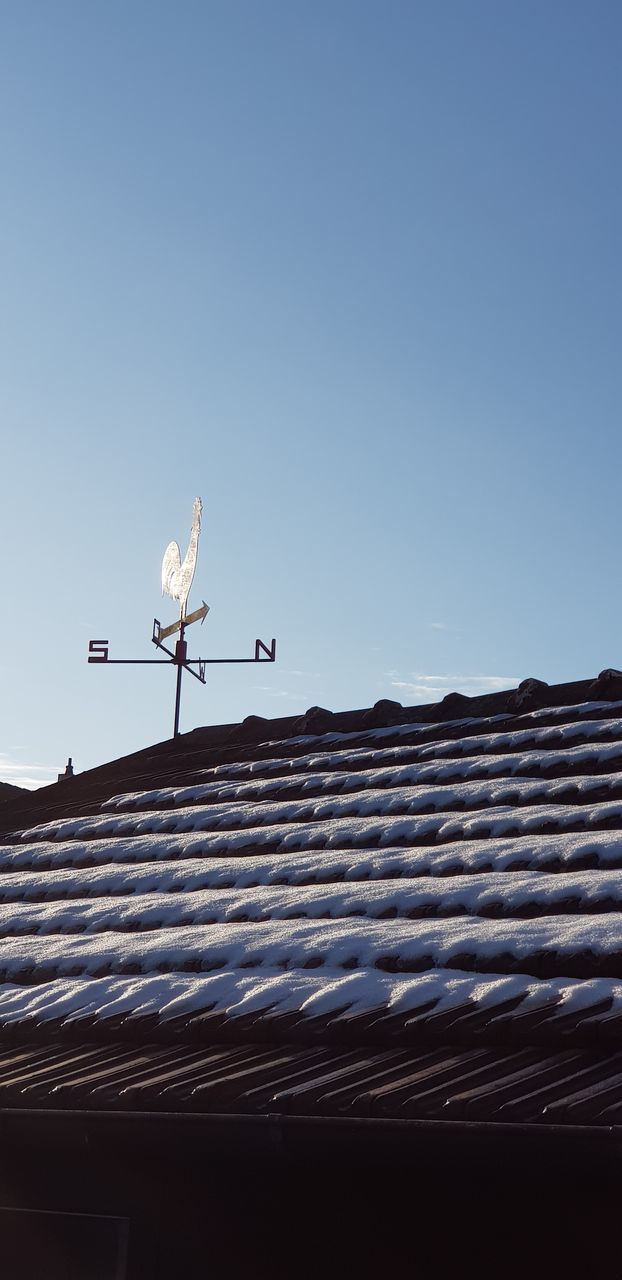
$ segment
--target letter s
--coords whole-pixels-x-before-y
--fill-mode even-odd
[[[88,663],[108,662],[108,648],[109,642],[106,640],[91,640],[89,643],[89,652]]]

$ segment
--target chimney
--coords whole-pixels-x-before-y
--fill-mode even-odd
[[[69,757],[66,767],[63,773],[59,773],[57,777],[57,781],[60,781],[66,778],[74,776],[74,771],[71,757]]]

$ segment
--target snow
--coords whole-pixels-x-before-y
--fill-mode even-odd
[[[280,824],[322,823],[332,819],[359,818],[432,813],[447,814],[453,809],[466,810],[486,809],[486,819],[495,820],[495,810],[509,806],[529,806],[534,809],[537,801],[547,801],[552,813],[558,807],[555,803],[558,797],[566,797],[571,786],[577,797],[596,791],[622,789],[622,772],[596,776],[580,776],[575,778],[543,779],[501,778],[432,787],[405,785],[388,788],[369,788],[344,795],[332,795],[290,800],[188,806],[177,810],[142,810],[117,816],[101,815],[59,820],[24,831],[22,840],[61,840],[91,834],[94,838],[111,835],[154,833],[158,831],[201,831],[243,830]],[[516,814],[520,821],[521,807]]]
[[[29,1020],[136,1017],[157,1013],[163,1021],[214,1008],[233,1019],[251,1012],[270,1018],[286,1013],[347,1019],[378,1010],[424,1021],[443,1012],[485,1009],[490,1019],[511,1017],[507,1001],[519,1001],[521,1012],[546,1008],[553,1020],[572,1011],[588,1018],[598,1004],[622,1013],[622,798],[622,772],[613,771],[622,754],[622,720],[608,703],[520,716],[520,728],[496,730],[471,719],[436,726],[440,740],[429,741],[435,726],[410,724],[356,735],[330,735],[297,741],[307,752],[287,759],[291,743],[272,743],[269,759],[218,766],[189,786],[163,787],[115,796],[95,815],[60,819],[23,832],[18,843],[0,847],[0,1025]],[[563,777],[541,778],[542,767],[565,770]],[[581,966],[603,977],[574,979]],[[452,739],[456,727],[470,732]]]
[[[397,752],[410,752],[428,747],[434,754],[439,746],[460,748],[460,744],[483,743],[492,738],[506,737],[509,746],[515,741],[543,741],[551,733],[564,732],[567,726],[573,725],[571,736],[590,733],[588,717],[602,710],[606,716],[596,721],[603,733],[603,727],[617,724],[611,713],[622,708],[622,702],[595,702],[555,708],[546,708],[517,717],[522,727],[497,734],[476,733],[482,722],[478,717],[432,723],[419,722],[351,733],[335,733],[322,735],[320,751],[316,736],[268,742],[265,747],[274,751],[272,758],[225,763],[204,771],[210,775],[230,778],[251,776],[289,767],[297,770],[302,762],[315,761],[315,765],[338,763],[345,758],[369,757],[370,761],[382,759],[383,755],[392,756]],[[411,736],[415,740],[406,746],[392,745],[383,749],[382,742],[388,738],[397,739]],[[514,718],[509,714],[487,717],[485,724],[506,723]],[[292,755],[292,747],[307,744],[314,749],[307,754]],[[448,731],[455,728],[476,731],[446,738]],[[537,721],[545,719],[550,722],[546,728],[537,729]],[[359,745],[362,740],[371,743],[369,747]],[[327,750],[329,744],[337,749]]]
[[[210,810],[184,810],[175,815],[158,814],[132,819],[133,833],[127,835],[127,819],[109,819],[97,826],[101,838],[82,842],[71,840],[44,842],[45,828],[39,828],[41,843],[0,847],[0,867],[7,871],[52,866],[60,868],[82,863],[139,862],[204,855],[253,855],[262,849],[277,854],[328,849],[363,848],[388,851],[396,846],[441,845],[447,842],[479,841],[514,836],[521,841],[514,844],[514,862],[522,859],[522,838],[547,830],[575,832],[595,830],[600,826],[622,825],[622,800],[591,805],[537,805],[518,808],[508,805],[472,813],[356,817],[319,821],[281,823],[271,826],[219,831]],[[83,819],[61,824],[65,836],[77,835],[83,828]],[[443,851],[426,848],[427,857],[443,858]]]
[[[574,712],[579,718],[541,728],[535,726],[499,732],[474,733],[458,738],[445,736],[451,724],[398,726],[398,729],[419,730],[420,741],[402,745],[364,747],[353,744],[360,742],[360,735],[326,735],[322,740],[323,744],[340,739],[344,745],[338,750],[317,749],[317,738],[307,740],[315,744],[315,750],[301,755],[291,755],[291,740],[267,745],[281,749],[269,758],[222,764],[203,771],[204,777],[222,785],[227,781],[252,780],[264,777],[283,776],[309,772],[336,771],[366,764],[371,768],[401,761],[423,760],[444,756],[481,755],[534,747],[538,759],[545,749],[547,761],[552,746],[581,737],[587,743],[604,738],[622,741],[622,718],[584,719],[588,710],[596,711],[604,707],[619,708],[621,703],[608,704],[594,703],[577,708],[558,708],[559,712]],[[551,709],[530,714],[530,722],[546,715],[549,720],[555,713]],[[430,732],[438,731],[441,737],[430,741]],[[507,721],[507,717],[492,717],[487,724],[498,720]],[[471,720],[465,723],[475,727],[482,722]],[[378,732],[386,736],[394,730],[383,730]],[[119,796],[108,802],[113,808]]]
[[[529,910],[544,916],[557,908],[574,913],[601,910],[622,903],[622,870],[549,875],[535,871],[441,877],[423,876],[414,880],[396,879],[322,885],[276,885],[193,888],[191,876],[179,892],[165,892],[166,882],[157,881],[155,891],[132,894],[126,886],[125,895],[66,900],[57,897],[45,902],[14,902],[0,904],[0,938],[40,934],[162,929],[187,924],[198,925],[246,920],[255,922],[301,918],[342,920],[351,917],[378,919],[392,915],[406,919],[432,913],[443,917],[497,914],[508,917]],[[38,887],[59,893],[54,874],[48,874],[43,885],[37,876]]]
[[[491,1019],[507,1000],[522,1000],[521,1012],[552,1009],[552,1019],[572,1011],[588,1013],[596,1006],[609,1001],[609,1012],[622,1012],[622,983],[608,979],[581,981],[569,979],[534,980],[526,976],[465,975],[443,970],[407,977],[378,972],[341,974],[274,973],[267,971],[259,976],[235,972],[206,975],[171,975],[132,978],[60,979],[26,987],[8,983],[0,983],[0,1026],[28,1021],[79,1020],[95,1017],[103,1021],[123,1015],[135,1018],[157,1015],[165,1022],[210,1010],[224,1013],[231,1019],[262,1011],[269,1019],[292,1012],[308,1017],[331,1016],[343,1020],[373,1012],[404,1015],[423,1022],[427,1017],[471,1006],[473,1012],[484,1008]]]
[[[548,968],[562,978],[569,960],[582,952],[603,958],[604,966],[613,965],[609,975],[615,978],[622,951],[622,928],[618,912],[600,915],[554,916],[543,919],[503,920],[462,917],[411,922],[357,919],[279,921],[173,926],[135,933],[116,930],[75,935],[58,933],[13,937],[1,947],[0,970],[4,980],[28,981],[38,970],[47,977],[94,977],[128,973],[145,974],[244,969],[297,970],[306,968],[349,969],[397,968],[405,973],[438,968],[474,969],[479,972],[533,972],[534,958],[547,957]]]
[[[280,800],[299,791],[348,794],[368,789],[395,789],[435,782],[449,782],[455,780],[494,778],[512,778],[519,774],[540,773],[543,762],[542,752],[528,751],[488,756],[479,755],[458,759],[407,764],[384,768],[357,769],[354,773],[347,771],[348,757],[344,757],[342,770],[291,773],[287,776],[247,780],[243,782],[210,782],[184,787],[165,787],[143,792],[125,793],[113,797],[102,805],[103,812],[146,811],[159,806],[180,807],[199,802],[215,803],[253,801]],[[588,764],[595,768],[622,758],[622,741],[596,745],[591,744],[559,751],[547,751],[545,762],[547,769],[562,766],[569,771],[563,777],[567,785],[572,777],[572,769]],[[589,783],[585,779],[576,786],[595,786],[593,778]]]
[[[380,742],[388,737],[401,737],[419,733],[426,733],[440,726],[423,721],[413,721],[407,723],[372,729],[364,729],[348,733],[340,732],[325,733],[322,737],[322,744],[330,744],[363,739],[375,743]],[[445,730],[452,728],[463,728],[479,722],[477,717],[464,717],[459,719],[443,721],[441,727]],[[290,738],[285,741],[289,747],[310,744],[317,744],[317,735],[304,735]],[[507,713],[487,718],[488,722],[501,721],[508,719]],[[268,747],[283,744],[277,740],[275,743],[268,742]]]
[[[417,848],[384,847],[376,851],[360,848],[263,852],[242,856],[223,856],[210,844],[214,837],[160,835],[78,844],[36,844],[31,850],[7,846],[0,853],[16,867],[32,856],[36,870],[2,870],[0,877],[0,901],[5,903],[67,900],[149,894],[193,893],[199,890],[244,890],[268,886],[315,886],[378,881],[417,881],[420,877],[438,880],[438,894],[443,896],[461,876],[466,881],[484,872],[492,890],[501,883],[499,876],[509,873],[504,882],[504,893],[520,883],[537,886],[551,867],[559,865],[568,872],[587,858],[603,870],[622,866],[622,832],[604,831],[524,837],[462,841]],[[574,871],[571,884],[596,885],[601,872]],[[534,872],[537,878],[526,882],[520,878],[524,872]],[[562,882],[561,872],[551,876],[550,885]],[[90,853],[96,866],[82,865]]]
[[[419,733],[429,733],[439,729],[444,732],[449,729],[458,728],[462,729],[481,723],[480,717],[472,717],[437,722],[417,721],[375,729],[365,729],[348,733],[328,733],[322,736],[322,742],[326,744],[359,740],[363,737],[373,743],[379,742],[388,737],[397,737]],[[487,723],[506,721],[514,716],[521,719],[536,720],[546,718],[552,721],[563,720],[576,716],[585,717],[603,709],[608,713],[622,706],[622,701],[611,701],[599,700],[596,701],[545,708],[530,712],[517,713],[509,712],[486,717]],[[286,747],[317,743],[317,735],[305,735],[286,740]],[[278,741],[267,745],[284,745]]]
[[[277,859],[274,866],[286,876],[290,863],[282,859],[300,853],[299,868],[330,867],[327,850],[347,850],[344,861],[367,857],[372,863],[375,852],[382,862],[376,874],[390,873],[397,845],[402,866],[420,867],[419,874],[442,874],[461,870],[502,869],[524,863],[543,866],[555,859],[572,865],[582,854],[595,854],[606,863],[619,860],[621,836],[614,832],[597,832],[598,825],[622,825],[622,801],[590,805],[505,807],[471,814],[433,814],[421,817],[352,818],[322,822],[296,823],[220,832],[202,830],[202,811],[186,811],[174,817],[178,832],[166,831],[169,815],[153,814],[152,830],[142,834],[123,836],[124,820],[108,819],[106,837],[90,840],[37,841],[33,844],[0,846],[0,894],[8,873],[30,869],[63,868],[125,863],[144,864],[200,858],[206,875],[212,858],[233,855],[237,867],[258,869],[251,857],[264,853]],[[538,835],[545,825],[558,830],[551,838]]]

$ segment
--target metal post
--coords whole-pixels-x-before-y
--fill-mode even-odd
[[[183,666],[187,656],[187,645],[184,637],[185,627],[182,621],[180,629],[180,637],[176,643],[175,652],[175,661],[177,665],[176,697],[175,702],[174,727],[173,738],[179,737],[179,726],[181,693]]]

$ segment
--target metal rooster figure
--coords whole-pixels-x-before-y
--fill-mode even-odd
[[[167,546],[162,563],[162,594],[166,594],[180,603],[180,620],[184,619],[189,595],[195,572],[198,553],[198,545],[201,527],[202,502],[200,497],[196,497],[193,506],[193,517],[188,549],[182,564],[179,544],[173,541]]]
[[[255,652],[253,658],[225,658],[191,659],[187,657],[186,627],[197,621],[203,622],[210,608],[203,600],[201,607],[188,614],[187,609],[188,600],[195,573],[201,524],[202,506],[201,498],[194,499],[192,524],[187,552],[182,563],[179,545],[174,540],[167,546],[162,563],[162,592],[178,602],[180,609],[179,621],[162,628],[158,619],[153,622],[152,642],[167,655],[167,659],[110,659],[108,640],[93,640],[89,642],[88,663],[144,664],[173,664],[177,671],[173,737],[178,737],[181,695],[182,675],[185,670],[205,685],[205,669],[207,664],[220,664],[276,661],[276,640],[272,639],[270,648],[257,638],[255,642]],[[163,641],[179,632],[174,652],[167,648]]]

